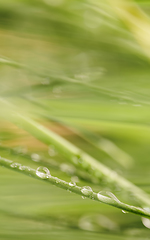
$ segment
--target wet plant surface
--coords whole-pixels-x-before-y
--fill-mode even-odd
[[[53,0],[36,1],[32,0],[10,0],[0,2],[0,97],[0,192],[0,239],[52,239],[56,240],[77,239],[119,239],[149,239],[150,217],[150,171],[149,167],[150,117],[150,84],[149,79],[150,71],[149,36],[150,32],[149,1],[131,1],[123,0],[107,1],[87,0],[83,1]]]

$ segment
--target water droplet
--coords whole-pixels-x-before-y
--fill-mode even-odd
[[[37,168],[36,173],[37,176],[43,179],[47,179],[51,177],[50,171],[45,167],[40,166],[40,167]]]
[[[31,157],[33,161],[38,162],[39,162],[41,158],[40,157],[38,154],[34,153],[30,155],[32,156]]]
[[[69,181],[69,186],[76,186],[76,183],[71,181],[70,183]]]
[[[12,168],[16,168],[21,166],[21,164],[17,163],[13,163],[10,165]]]
[[[104,191],[99,191],[101,192],[97,193],[97,196],[98,200],[103,201],[104,199],[106,203],[108,199],[109,201],[110,199],[110,197],[108,197],[102,194],[103,192]],[[105,192],[105,194],[106,194],[106,193]]]
[[[145,227],[150,229],[150,219],[142,217],[141,219],[143,224]],[[150,212],[150,208],[148,207],[146,207],[142,208],[148,212]]]
[[[117,202],[120,203],[120,201],[112,192],[106,191],[106,194],[111,198]]]
[[[54,146],[49,146],[48,152],[51,157],[57,156],[56,155],[57,153]]]
[[[21,170],[24,170],[28,168],[25,166],[21,166],[23,165],[19,166],[20,171]]]
[[[110,200],[108,199],[112,199],[119,203],[121,203],[121,202],[112,192],[106,191],[100,191],[97,195],[97,197],[100,201],[104,199],[106,200],[104,201]],[[126,211],[122,210],[123,213],[129,213]]]
[[[81,190],[81,191],[84,195],[88,196],[92,195],[93,191],[91,187],[87,186],[84,186]]]
[[[129,213],[127,212],[123,210],[122,209],[122,213],[127,214],[125,213]]]
[[[55,177],[52,178],[57,182],[55,183],[59,183],[60,179],[59,181],[59,178]]]
[[[149,219],[142,217],[141,219],[143,224],[145,227],[150,229],[150,219]]]

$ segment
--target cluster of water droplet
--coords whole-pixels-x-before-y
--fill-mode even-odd
[[[21,167],[21,164],[17,163],[16,164],[15,162],[10,165],[13,169],[14,168]]]
[[[27,166],[21,165],[23,164],[13,162],[10,166],[10,167],[15,168],[17,168],[22,171],[25,170],[31,171],[31,168]]]

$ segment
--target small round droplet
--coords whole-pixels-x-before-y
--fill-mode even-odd
[[[76,186],[76,183],[71,181],[70,183],[69,181],[69,186]]]
[[[99,191],[101,192],[97,193],[97,198],[101,201],[105,200],[105,202],[109,201],[111,199],[115,200],[116,202],[120,203],[119,199],[112,193],[108,191]]]
[[[43,179],[47,179],[51,177],[50,172],[46,167],[43,167],[41,166],[37,168],[36,173],[37,176]]]
[[[55,177],[52,178],[57,182],[55,183],[59,183],[60,182],[59,178]]]
[[[87,186],[84,186],[81,190],[81,191],[84,195],[88,196],[92,195],[93,191],[91,187]]]

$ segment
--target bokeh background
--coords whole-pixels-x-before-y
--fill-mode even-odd
[[[150,1],[143,0],[132,1],[122,0],[118,1],[78,0],[0,0],[0,98],[12,104],[20,114],[31,117],[93,156],[101,162],[148,193],[150,193],[150,169],[149,165],[150,147],[150,58],[149,49],[150,22],[149,18],[150,10]],[[0,167],[0,239],[24,239],[33,240],[50,239],[55,240],[80,239],[84,240],[109,239],[121,240],[128,239],[149,239],[149,229],[144,226],[140,216],[128,213],[124,214],[118,209],[90,200],[43,182],[5,168]],[[131,195],[110,183],[106,179],[98,180],[89,172],[85,172],[80,166],[76,167],[65,158],[52,146],[48,146],[41,142],[18,126],[9,121],[9,112],[1,102],[0,119],[0,155],[11,160],[36,168],[42,165],[48,167],[51,174],[67,181],[74,181],[80,186],[89,185],[96,191],[111,191],[123,202],[140,206],[139,202]]]

